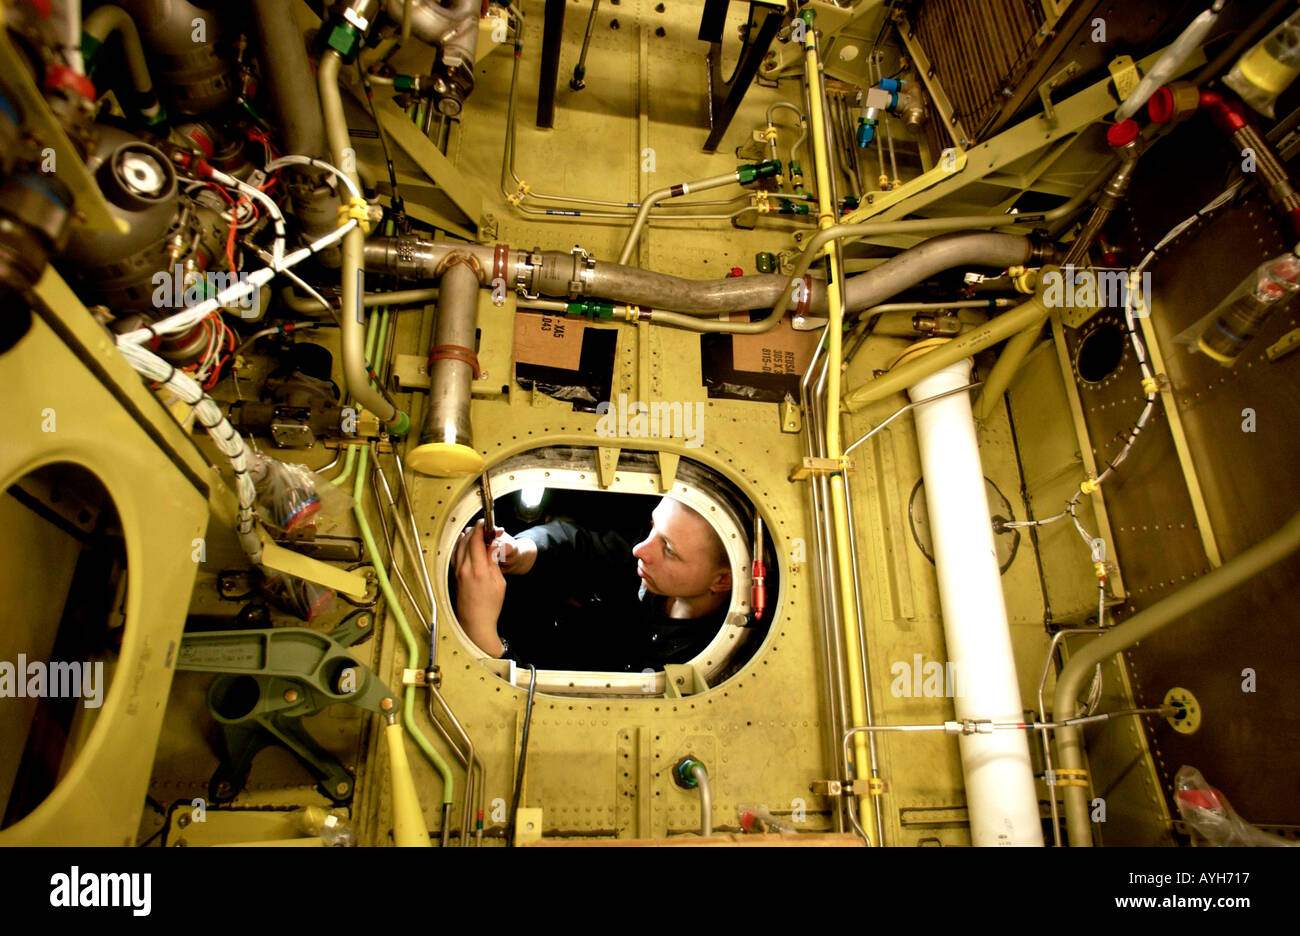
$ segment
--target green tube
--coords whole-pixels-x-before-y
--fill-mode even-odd
[[[393,587],[385,572],[375,540],[364,511],[364,482],[368,465],[369,449],[362,447],[357,462],[353,491],[354,513],[367,555],[370,557],[381,591],[396,622],[404,643],[409,666],[416,667],[422,657]],[[423,753],[441,776],[443,788],[442,803],[446,806],[452,803],[454,795],[454,780],[450,767],[416,724],[414,708],[415,686],[407,686],[404,691],[403,708],[403,721],[407,730]],[[379,310],[379,334],[386,332],[389,313],[386,307]],[[370,339],[375,338],[373,314],[368,327],[367,359],[372,349]],[[382,358],[376,364],[377,370],[383,366]],[[382,357],[383,349],[382,342],[379,347]]]
[[[381,591],[397,624],[405,646],[408,662],[415,667],[421,659],[415,639],[382,564],[372,532],[366,519],[362,500],[369,453],[368,449],[362,448],[358,460],[357,473],[353,491],[354,511],[366,552],[371,559]],[[403,722],[414,741],[441,776],[443,788],[442,803],[447,806],[452,803],[454,795],[454,780],[450,767],[416,724],[414,707],[415,686],[407,686],[404,691],[403,708]]]

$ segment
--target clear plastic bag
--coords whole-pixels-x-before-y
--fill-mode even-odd
[[[742,830],[747,833],[793,833],[797,832],[794,826],[783,820],[776,818],[764,805],[738,805],[737,812]]]
[[[1215,846],[1293,846],[1300,844],[1262,831],[1244,820],[1232,809],[1222,792],[1210,786],[1201,773],[1195,768],[1184,765],[1175,776],[1175,800],[1182,818],[1189,826]]]
[[[320,807],[312,806],[300,809],[291,814],[298,828],[305,834],[320,837],[325,846],[354,846],[356,842],[355,834],[345,810],[339,809],[327,811]]]
[[[259,501],[269,512],[271,522],[286,531],[292,531],[307,524],[321,508],[321,497],[317,491],[315,475],[305,466],[283,462],[258,453],[253,453],[251,471]]]
[[[264,591],[268,599],[284,610],[310,623],[317,617],[330,611],[334,606],[336,594],[333,590],[294,576],[264,570]]]

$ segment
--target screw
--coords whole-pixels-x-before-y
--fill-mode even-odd
[[[661,37],[665,36],[667,31],[662,27],[657,27],[655,33],[656,36]]]
[[[392,698],[386,697],[381,701],[380,706],[383,711],[391,711],[394,705]]]
[[[616,30],[620,28],[619,21],[615,18],[610,21],[610,28]]]
[[[179,827],[183,828],[187,827],[190,823],[191,819],[188,815],[183,815],[178,818],[177,822]]]
[[[370,623],[370,619],[368,615],[361,615],[357,620],[357,626],[362,627],[368,627]]]
[[[347,792],[349,788],[349,784],[346,782],[339,782],[335,787],[337,795],[343,795]]]

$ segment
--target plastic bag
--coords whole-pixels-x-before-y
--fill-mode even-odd
[[[314,472],[304,466],[283,462],[258,453],[253,453],[251,472],[259,501],[270,513],[271,522],[286,531],[292,531],[306,524],[321,508],[321,498],[317,491]]]
[[[339,809],[327,811],[321,807],[311,806],[298,810],[291,814],[298,828],[307,835],[320,836],[324,845],[342,847],[356,845],[355,833],[347,818],[345,810]]]
[[[1210,786],[1198,769],[1184,765],[1179,770],[1175,778],[1175,800],[1183,820],[1213,846],[1293,846],[1300,844],[1262,831],[1244,820],[1232,809],[1222,792]]]
[[[782,820],[777,819],[765,806],[738,805],[737,812],[740,824],[745,833],[793,833],[797,831],[793,826]]]
[[[268,599],[284,610],[308,622],[332,609],[335,602],[336,594],[333,590],[301,578],[265,570],[264,591]]]

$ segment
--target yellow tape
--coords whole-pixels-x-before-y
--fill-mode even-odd
[[[370,230],[370,223],[367,204],[363,198],[354,196],[349,198],[338,210],[338,225],[341,227],[349,221],[355,219],[362,231],[368,234]]]
[[[1154,394],[1158,392],[1158,380],[1154,377],[1146,377],[1141,381],[1141,385],[1145,393],[1149,394]]]
[[[1091,494],[1098,490],[1100,486],[1094,479],[1086,479],[1080,483],[1080,491],[1085,494]]]
[[[1094,565],[1096,575],[1099,580],[1105,580],[1107,577],[1106,567],[1104,562],[1096,562]]]
[[[1087,769],[1077,768],[1056,768],[1054,772],[1054,786],[1077,786],[1085,788],[1089,786]]]

